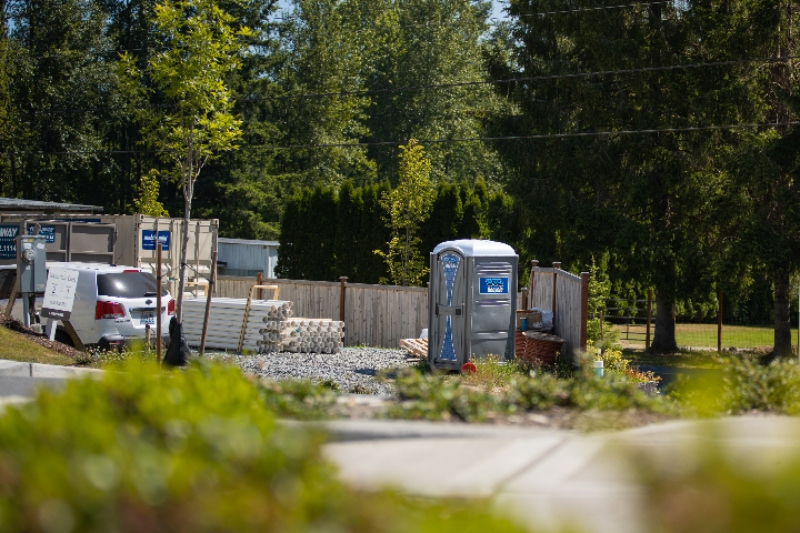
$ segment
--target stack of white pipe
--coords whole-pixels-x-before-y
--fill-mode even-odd
[[[206,343],[206,347],[216,349],[238,350],[239,342],[247,299],[212,298]],[[242,349],[255,352],[262,350],[261,343],[265,340],[261,331],[266,321],[281,321],[292,317],[292,301],[268,300],[253,300],[252,299]],[[183,331],[189,345],[194,348],[199,347],[202,331],[206,302],[206,297],[184,299],[183,306]]]
[[[294,318],[287,320],[280,321],[265,319],[260,332],[265,339],[260,343],[261,351],[270,352],[328,353],[338,353],[343,346],[344,323],[327,319]]]

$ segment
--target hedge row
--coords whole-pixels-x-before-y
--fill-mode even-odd
[[[385,249],[391,237],[385,221],[385,211],[380,205],[380,197],[390,189],[388,182],[356,188],[346,182],[339,190],[322,186],[296,191],[286,202],[281,227],[279,257],[276,273],[283,278],[328,281],[336,281],[341,276],[347,276],[352,283],[378,283],[389,275],[386,266],[374,250]],[[502,192],[489,193],[484,182],[479,180],[472,188],[465,182],[458,184],[439,183],[431,215],[420,230],[422,255],[427,255],[440,242],[462,238],[488,238],[511,243],[516,235],[516,214],[510,198]]]

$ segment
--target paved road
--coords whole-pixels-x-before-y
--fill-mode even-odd
[[[65,379],[51,378],[36,378],[21,376],[6,376],[0,375],[0,398],[7,397],[25,397],[29,398],[33,396],[36,388],[43,387],[58,389],[63,387],[65,383]]]
[[[698,452],[713,443],[742,458],[740,463],[748,468],[779,465],[789,453],[796,453],[797,438],[800,434],[800,419],[774,416],[746,416],[720,419],[711,422],[677,421],[610,434],[583,435],[562,431],[519,429],[490,426],[451,425],[420,422],[362,421],[339,421],[327,425],[337,441],[325,445],[324,454],[339,467],[340,477],[347,483],[364,490],[392,486],[414,495],[488,498],[495,507],[535,531],[554,526],[575,525],[577,530],[604,533],[637,533],[649,531],[644,491],[637,481],[629,459],[634,450],[651,465],[658,465],[666,472],[693,464]]]

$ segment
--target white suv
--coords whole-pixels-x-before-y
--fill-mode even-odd
[[[78,273],[78,282],[70,322],[84,345],[97,346],[103,349],[117,348],[134,339],[144,339],[149,325],[154,338],[156,333],[157,280],[149,270],[139,268],[95,263],[48,262],[48,267],[70,270]],[[161,312],[162,316],[162,336],[165,342],[169,341],[168,327],[169,319],[175,314],[175,301],[162,286]],[[55,339],[66,344],[72,344],[70,337],[59,323]],[[18,301],[11,315],[18,319],[22,314],[22,304]],[[13,288],[11,279],[1,279],[0,290]],[[41,307],[41,299],[37,297],[37,308]],[[8,297],[4,293],[0,297]]]

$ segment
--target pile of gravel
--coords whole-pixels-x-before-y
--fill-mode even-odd
[[[271,353],[254,355],[234,356],[230,360],[238,364],[243,371],[273,380],[294,379],[307,379],[315,382],[330,381],[335,382],[340,391],[379,394],[391,394],[391,386],[385,383],[379,383],[374,379],[379,371],[407,367],[415,363],[416,359],[409,359],[405,350],[369,348],[344,348],[339,354],[279,353]]]

